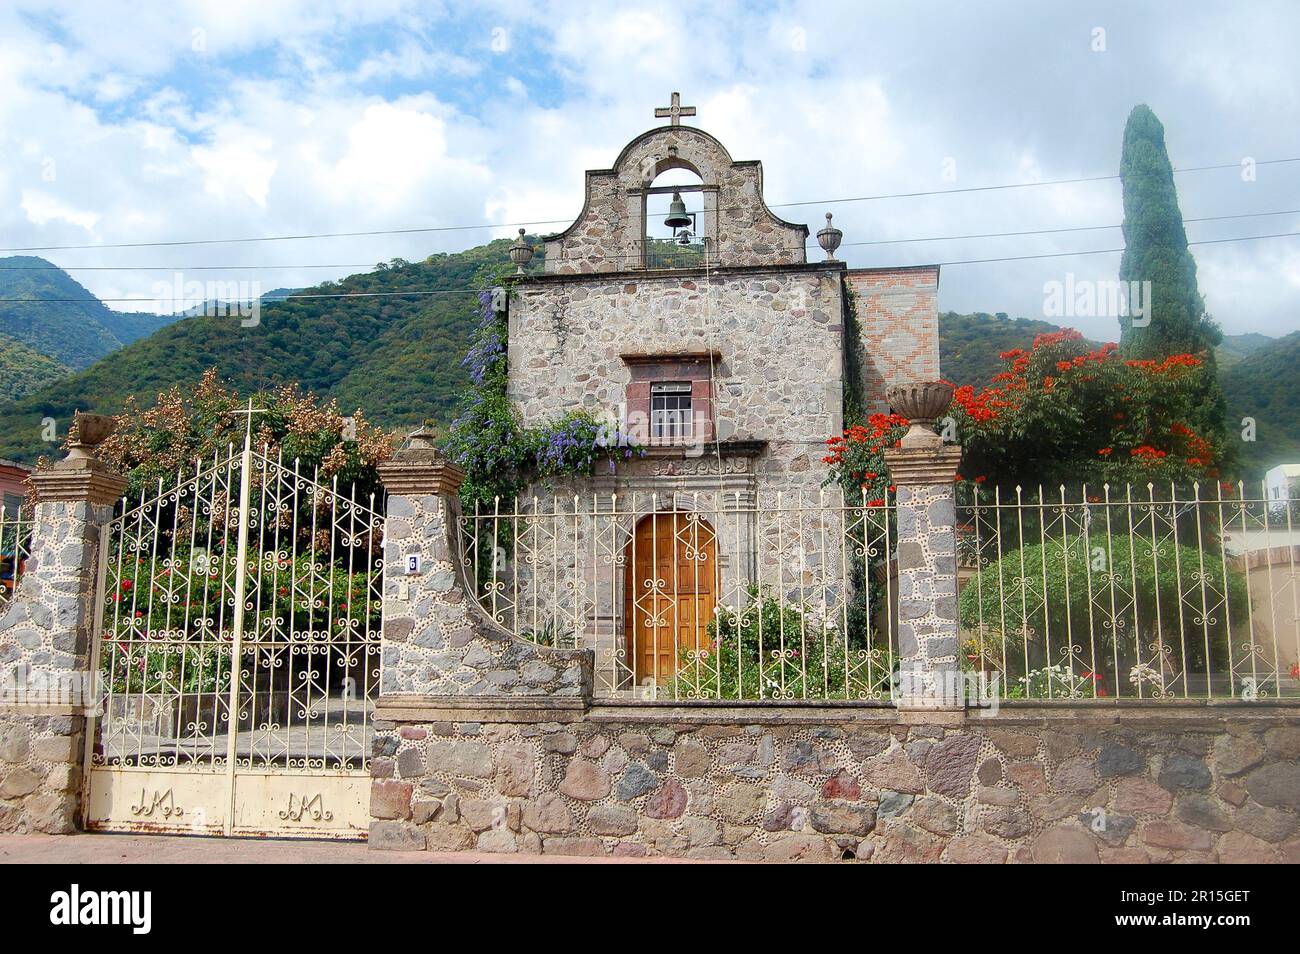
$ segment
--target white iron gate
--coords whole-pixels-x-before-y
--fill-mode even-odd
[[[252,448],[248,433],[242,451],[230,448],[127,507],[102,531],[94,655],[103,701],[87,735],[86,827],[103,830],[363,837],[369,821],[368,800],[373,701],[378,690],[383,520],[372,493],[363,495]]]

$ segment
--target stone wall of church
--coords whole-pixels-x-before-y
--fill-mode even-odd
[[[510,395],[530,427],[576,407],[620,416],[631,374],[621,355],[666,355],[714,350],[720,354],[714,375],[714,406],[720,439],[767,440],[768,448],[755,462],[760,488],[817,490],[824,478],[824,440],[842,428],[842,266],[723,271],[706,280],[702,272],[662,273],[572,281],[536,280],[522,283],[510,311]]]
[[[498,723],[465,712],[454,721],[378,722],[372,786],[371,848],[790,861],[957,862],[1300,862],[1300,716],[1282,707],[1172,709],[1161,703],[1147,708],[1005,708],[994,717],[912,722],[889,709],[598,707],[574,722]]]
[[[896,384],[939,380],[941,376],[938,334],[938,265],[905,268],[849,270],[844,277],[855,294],[862,350],[863,394],[868,412],[887,411],[886,388]]]

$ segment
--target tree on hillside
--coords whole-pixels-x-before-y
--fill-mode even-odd
[[[174,386],[159,394],[153,406],[142,410],[130,396],[123,413],[115,416],[116,429],[100,446],[98,454],[112,469],[129,477],[128,500],[159,487],[168,488],[194,471],[197,461],[210,461],[243,443],[246,418],[241,412],[248,400],[221,382],[215,368],[209,368],[193,388]],[[254,406],[264,410],[253,418],[253,444],[270,457],[296,461],[305,474],[325,482],[337,479],[342,488],[356,487],[362,499],[371,492],[383,496],[375,466],[393,455],[399,437],[371,424],[360,410],[345,418],[335,400],[323,401],[294,385],[286,384],[252,394]]]
[[[1196,354],[1207,367],[1195,402],[1194,422],[1206,436],[1223,437],[1225,425],[1226,404],[1217,378],[1213,348],[1222,341],[1222,333],[1206,312],[1197,284],[1195,261],[1190,253],[1161,122],[1144,103],[1132,109],[1125,128],[1120,168],[1123,191],[1125,251],[1120,265],[1121,282],[1150,282],[1149,324],[1134,326],[1133,316],[1121,317],[1120,349],[1127,359],[1162,361],[1175,354]]]

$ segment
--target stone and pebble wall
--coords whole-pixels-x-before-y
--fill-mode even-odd
[[[932,695],[953,688],[935,683],[943,674],[954,675],[958,672],[957,591],[955,545],[955,492],[950,475],[944,483],[898,486],[896,501],[897,527],[896,559],[898,570],[898,598],[897,643],[903,670],[914,674],[916,684],[911,691]]]
[[[516,639],[472,605],[472,592],[462,562],[454,557],[452,525],[460,517],[453,498],[436,494],[394,494],[388,499],[385,535],[384,621],[381,642],[381,695],[416,695],[430,697],[528,696],[585,698],[591,693],[592,665],[591,652],[546,649]],[[405,573],[406,558],[419,555],[422,571],[412,576]]]
[[[1284,709],[1188,713],[1059,711],[1045,715],[1004,710],[999,717],[948,724],[904,724],[893,711],[862,709],[856,715],[793,709],[709,716],[696,709],[654,715],[596,709],[579,722],[522,724],[463,722],[379,723],[373,762],[371,847],[380,848],[780,861],[965,862],[1300,862],[1300,715]]]
[[[76,829],[84,749],[86,673],[94,597],[94,559],[98,546],[98,529],[111,515],[111,506],[82,500],[51,500],[37,504],[32,549],[14,599],[0,613],[0,671],[3,675],[5,696],[0,703],[0,832],[29,831],[67,833]]]
[[[841,275],[834,267],[807,267],[799,269],[735,272],[714,276],[711,285],[702,274],[580,278],[562,282],[543,280],[521,283],[510,310],[509,395],[527,426],[538,426],[569,410],[582,409],[618,418],[634,375],[624,355],[703,354],[714,350],[712,408],[721,440],[764,440],[769,446],[756,462],[759,478],[772,490],[817,492],[825,475],[821,462],[827,437],[842,430],[843,314]]]

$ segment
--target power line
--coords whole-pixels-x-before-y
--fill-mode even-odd
[[[1125,251],[1124,247],[1092,250],[1077,252],[1065,252],[966,260],[931,263],[937,266],[943,267],[956,265],[979,264],[1013,261],[1067,257],[1078,255],[1106,254],[1121,253]],[[1206,245],[1300,236],[1300,231],[1262,235],[1192,241],[1188,242],[1189,246]]]
[[[46,251],[184,246],[361,237],[523,227],[572,223],[577,217],[508,223],[483,223],[471,225],[423,227],[325,233],[308,233],[274,236],[125,243],[39,246],[0,248],[4,253]],[[767,204],[768,209],[838,204],[893,199],[982,192],[1113,180],[1121,178],[1120,174],[1103,175],[970,187],[787,202]],[[1176,174],[1240,168],[1239,162],[1173,169]],[[1255,166],[1300,162],[1298,156],[1256,161]],[[722,207],[717,212],[743,210],[748,206]]]
[[[95,271],[201,271],[335,269],[374,269],[376,264],[310,264],[260,265],[210,265],[188,266],[174,265],[152,266],[137,265],[121,266],[0,266],[0,271],[55,271],[72,272]],[[1123,228],[1122,224],[1109,225],[1079,226],[1042,229],[863,241],[842,243],[840,248],[890,245],[1007,237],[1059,234],[1118,229]],[[1182,220],[1184,224],[1286,215],[1300,215],[1300,209],[1291,209],[1186,218]],[[564,256],[559,260],[568,260],[593,262],[641,258],[641,252],[623,254],[607,255],[596,258],[585,256]],[[810,238],[804,246],[781,246],[776,250],[787,251],[804,247],[815,240]]]
[[[275,302],[321,299],[379,298],[394,297],[418,297],[461,294],[484,291],[480,288],[467,286],[457,289],[311,294],[295,294],[285,298],[271,299]],[[1125,251],[1123,247],[1085,250],[977,259],[967,259],[925,264],[943,267],[962,265],[1043,259],[1117,253]],[[28,298],[24,299],[0,298],[0,303],[73,303],[80,304],[107,303],[150,303],[165,300],[157,298],[53,299]],[[1193,241],[1188,246],[1218,244],[1300,236],[1300,231]],[[574,273],[573,278],[598,277],[601,273]],[[246,302],[222,302],[227,306],[241,304]]]

